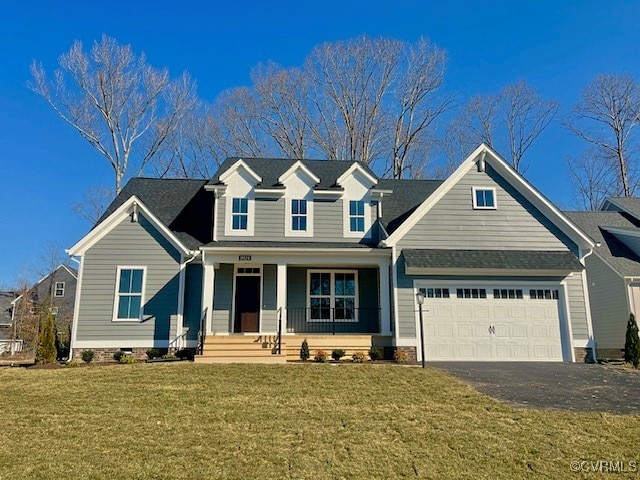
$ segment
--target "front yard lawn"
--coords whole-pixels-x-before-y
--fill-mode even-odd
[[[385,479],[408,478],[432,479],[602,478],[602,473],[573,473],[570,468],[572,461],[640,461],[640,416],[620,416],[596,413],[573,413],[513,408],[488,398],[442,372],[431,369],[362,365],[203,365],[182,363],[133,365],[52,370],[0,369],[0,479],[248,479]],[[625,473],[615,478],[636,478],[636,473]]]

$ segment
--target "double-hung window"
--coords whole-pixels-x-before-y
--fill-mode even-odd
[[[291,199],[291,227],[292,231],[302,232],[307,230],[307,200],[301,199]]]
[[[309,276],[309,295],[310,321],[352,321],[356,321],[357,296],[356,273],[345,271],[310,271]]]
[[[65,282],[56,282],[55,284],[54,293],[54,297],[64,297],[65,287]]]
[[[349,228],[350,232],[365,232],[365,215],[364,200],[351,200],[349,203]]]
[[[248,200],[245,198],[233,198],[232,205],[232,230],[247,230],[248,226]]]
[[[142,316],[142,309],[145,269],[141,267],[118,267],[116,290],[115,320],[141,320]]]

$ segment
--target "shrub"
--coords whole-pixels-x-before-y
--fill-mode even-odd
[[[38,336],[38,343],[36,349],[36,363],[42,363],[51,364],[56,362],[57,355],[56,344],[55,324],[53,315],[49,313],[46,318]]]
[[[331,358],[332,356],[333,360],[338,361],[343,357],[345,356],[345,351],[342,349],[334,349],[331,354]]]
[[[116,360],[117,362],[121,362],[120,361],[123,356],[125,356],[125,352],[121,350],[117,350],[113,355],[114,360]]]
[[[352,357],[352,361],[355,363],[364,363],[362,362],[366,361],[366,354],[363,352],[358,351],[358,352],[353,353]]]
[[[153,348],[146,350],[146,354],[149,359],[152,359],[157,358],[161,356],[161,352],[157,349]]]
[[[119,362],[121,364],[132,364],[137,363],[137,359],[132,356],[128,355],[125,354],[120,357]]]
[[[93,350],[85,350],[81,352],[81,357],[84,362],[88,364],[91,363],[94,358],[94,354],[95,355]]]
[[[191,348],[187,349],[183,349],[179,350],[175,353],[175,356],[183,360],[186,360],[193,361],[195,356],[195,350]]]
[[[626,362],[633,364],[634,368],[638,368],[640,364],[640,342],[638,330],[638,326],[636,322],[633,312],[629,317],[627,325],[625,346],[624,357]]]
[[[395,350],[393,358],[395,362],[399,364],[406,364],[408,359],[405,351],[398,350]]]
[[[68,367],[77,367],[79,366],[79,362],[75,360],[73,360],[66,363],[67,368]]]
[[[371,348],[369,351],[369,357],[370,357],[372,361],[381,360],[383,357],[383,351],[379,348]]]
[[[310,358],[310,353],[308,343],[306,338],[302,343],[300,351],[300,356],[301,360],[306,361]]]
[[[317,350],[314,357],[314,361],[318,363],[325,363],[327,359],[327,353],[323,350]]]

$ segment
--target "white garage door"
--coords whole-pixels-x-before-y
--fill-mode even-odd
[[[430,286],[421,289],[425,295],[423,310],[425,322],[425,359],[430,360],[535,361],[562,361],[562,346],[559,315],[559,288],[549,287],[535,289],[519,286],[442,287]]]

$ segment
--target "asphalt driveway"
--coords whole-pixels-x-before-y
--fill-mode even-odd
[[[432,362],[430,366],[443,370],[470,384],[479,391],[494,398],[520,406],[578,411],[598,411],[621,414],[640,414],[640,371],[627,370],[619,366],[610,366],[595,364],[518,362],[500,363],[466,362]]]

